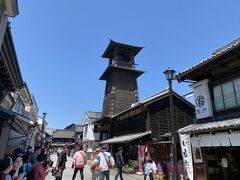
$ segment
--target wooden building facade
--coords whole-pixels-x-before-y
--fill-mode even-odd
[[[8,23],[5,31],[4,32],[3,40],[1,45],[0,52],[0,103],[1,105],[7,96],[8,96],[10,92],[13,92],[22,88],[24,84],[19,66],[17,57],[14,45],[10,27],[9,23]],[[4,107],[0,106],[0,145],[1,143],[0,150],[0,159],[3,158],[7,148],[7,145],[8,141],[7,141],[10,135],[11,127],[16,117],[16,116],[11,110]],[[14,103],[13,99],[8,102]]]
[[[179,130],[179,134],[189,135],[191,138],[191,142],[193,153],[194,179],[204,179],[209,180],[220,179],[218,180],[224,179],[223,169],[221,163],[224,157],[228,162],[228,179],[239,179],[240,173],[240,158],[239,154],[240,150],[240,135],[239,131],[240,127],[240,38],[214,51],[211,57],[201,62],[176,75],[179,81],[190,80],[195,82],[192,86],[195,98],[196,116],[197,119],[195,124],[192,124]],[[200,156],[196,156],[197,153]]]
[[[156,162],[160,162],[163,164],[165,172],[168,172],[168,166],[171,166],[171,162],[170,162],[172,158],[171,153],[171,124],[169,104],[169,93],[168,89],[156,94],[142,101],[140,101],[134,104],[129,108],[111,117],[110,132],[110,138],[107,140],[101,142],[101,144],[109,144],[112,152],[115,153],[120,145],[124,148],[124,157],[126,161],[131,160],[138,160],[140,168],[142,159],[139,155],[139,150],[142,146],[147,147],[149,153],[152,159]],[[181,128],[189,124],[193,123],[194,115],[194,106],[189,102],[178,94],[173,91],[174,111],[174,120],[176,128],[177,129]],[[183,169],[183,163],[178,163],[179,169]],[[178,159],[181,160],[181,153],[179,150]],[[181,170],[179,174],[185,174]],[[141,171],[141,167],[139,170]]]
[[[104,58],[109,60],[108,66],[102,75],[101,74],[100,80],[106,81],[105,91],[103,103],[102,113],[102,117],[95,123],[101,123],[101,140],[105,139],[104,137],[108,138],[110,134],[109,130],[110,128],[110,117],[130,107],[134,103],[138,102],[138,93],[137,78],[145,72],[136,69],[135,66],[136,66],[135,61],[135,56],[141,51],[142,47],[133,46],[117,42],[110,40],[109,44],[102,56]]]

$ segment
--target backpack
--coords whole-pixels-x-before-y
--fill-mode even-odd
[[[110,159],[109,161],[105,153],[103,153],[104,156],[107,163],[109,169],[113,168],[112,167],[112,163],[111,165]]]
[[[151,172],[151,165],[152,164],[149,163],[145,164],[144,173],[144,174],[149,175]]]

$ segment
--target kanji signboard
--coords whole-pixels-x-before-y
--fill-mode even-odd
[[[213,113],[212,112],[211,100],[208,85],[208,80],[205,79],[190,86],[193,88],[195,102],[196,118],[199,119],[205,118],[207,117],[211,117]]]
[[[180,139],[182,154],[184,165],[185,171],[187,176],[189,180],[193,180],[193,170],[192,153],[190,139],[190,135],[181,135],[180,133]]]

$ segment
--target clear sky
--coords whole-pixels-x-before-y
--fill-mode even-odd
[[[166,88],[167,84],[163,71],[169,67],[174,68],[177,72],[181,71],[210,56],[213,50],[224,45],[240,36],[240,1],[234,0],[213,0],[209,1],[177,0],[123,0],[119,1],[107,0],[58,0],[24,1],[18,0],[20,15],[13,19],[10,18],[13,36],[22,74],[37,102],[40,110],[39,115],[44,111],[48,113],[46,119],[50,127],[62,128],[72,123],[80,123],[86,110],[97,111],[102,111],[105,82],[98,79],[107,66],[107,60],[100,58],[107,46],[110,38],[123,43],[145,47],[136,57],[137,68],[146,71],[138,80],[140,100],[145,98]],[[191,91],[187,84],[174,82],[174,90],[182,95]]]

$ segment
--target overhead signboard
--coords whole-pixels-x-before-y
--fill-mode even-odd
[[[194,89],[193,90],[195,103],[196,117],[197,119],[201,119],[214,116],[213,115],[212,106],[209,89],[208,84],[209,81],[206,79],[203,80],[198,82],[190,86]]]

